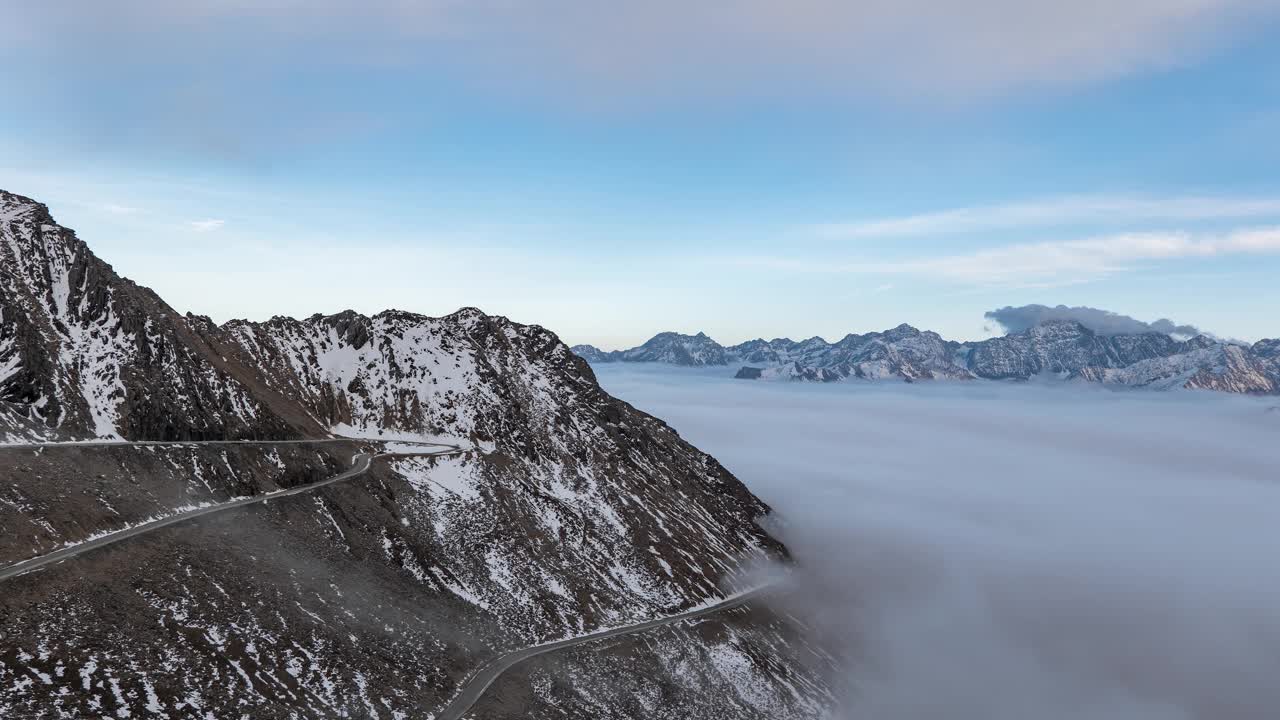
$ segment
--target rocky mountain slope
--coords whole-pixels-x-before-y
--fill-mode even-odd
[[[821,381],[898,379],[908,381],[931,379],[1025,380],[1044,375],[1070,379],[1161,389],[1186,388],[1257,394],[1280,394],[1280,340],[1263,340],[1249,347],[1200,336],[1181,341],[1159,331],[1125,335],[1104,335],[1073,321],[1049,321],[1021,332],[974,343],[958,343],[904,324],[887,331],[848,336],[832,344],[818,337],[799,342],[788,339],[754,340],[725,348],[702,334],[687,337],[665,332],[641,347],[626,351],[604,352],[590,346],[575,346],[575,351],[593,363],[656,361],[688,366],[741,365],[735,376],[742,379],[779,379]],[[698,354],[637,352],[644,348],[686,345],[696,339]]]
[[[203,317],[178,315],[151,292],[117,276],[38,203],[5,193],[0,202],[0,441],[59,438],[185,439],[354,437],[350,442],[288,445],[55,447],[0,450],[0,561],[7,564],[189,507],[311,482],[349,466],[353,455],[393,438],[446,438],[473,450],[460,457],[392,456],[350,482],[158,530],[4,582],[0,609],[0,718],[139,717],[428,717],[444,705],[471,670],[502,650],[673,613],[721,597],[742,580],[742,569],[787,553],[757,522],[770,511],[715,460],[683,441],[670,427],[601,391],[588,364],[546,330],[467,309],[440,319],[393,311],[366,318],[356,313],[217,325]],[[688,717],[696,708],[726,705],[724,717],[818,716],[826,673],[796,626],[756,606],[757,623],[735,620],[735,633],[699,639],[700,649],[637,642],[619,653],[631,667],[653,670],[655,688],[669,681],[674,662],[702,681],[654,697],[629,718]],[[602,692],[542,691],[540,676],[504,680],[518,694],[554,703],[563,717],[589,717]],[[485,706],[485,717],[526,717],[520,705]],[[719,697],[732,687],[746,699],[725,705]]]
[[[186,321],[151,291],[122,278],[96,256],[72,232],[54,223],[44,205],[0,190],[0,439],[81,437],[173,439],[290,437],[323,430],[296,414],[296,409],[255,382],[251,370],[222,359],[195,335]]]

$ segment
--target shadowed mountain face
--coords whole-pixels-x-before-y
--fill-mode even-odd
[[[673,613],[723,596],[744,565],[787,558],[786,549],[757,524],[770,510],[714,459],[683,441],[669,426],[602,392],[589,366],[547,330],[467,309],[439,319],[390,310],[369,318],[355,313],[219,325],[199,316],[180,316],[149,291],[118,276],[36,202],[0,193],[0,441],[121,438],[133,440],[352,437],[350,444],[290,445],[70,447],[0,451],[0,526],[7,530],[0,561],[4,565],[190,508],[312,482],[341,471],[375,439],[446,439],[475,451],[457,458],[399,457],[378,461],[367,477],[149,533],[4,582],[0,601],[0,717],[71,718],[94,716],[420,717],[442,708],[469,672],[500,651]],[[690,653],[682,631],[623,646],[610,661],[647,669],[631,682],[663,692],[628,718],[666,718],[724,704],[731,718],[816,717],[825,695],[819,657],[788,622],[759,609],[760,623],[729,617],[733,630],[702,637],[703,647]],[[541,686],[538,677],[518,675],[507,681],[546,717],[588,717],[607,677],[594,678],[594,695]],[[486,705],[486,717],[524,717],[520,706]],[[563,663],[590,664],[584,648]]]
[[[847,336],[834,344],[817,337],[800,342],[784,338],[767,341],[761,338],[725,348],[701,333],[697,337],[663,333],[634,350],[605,352],[588,345],[574,346],[574,351],[590,362],[662,362],[687,366],[742,365],[735,376],[741,379],[779,379],[816,381],[957,379],[1026,380],[1041,375],[1160,389],[1187,388],[1258,394],[1280,394],[1280,340],[1263,340],[1250,347],[1199,336],[1181,342],[1160,331],[1121,335],[1097,333],[1073,320],[1051,320],[1022,331],[976,343],[958,343],[904,324],[887,331]]]

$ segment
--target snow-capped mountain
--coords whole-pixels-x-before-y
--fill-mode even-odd
[[[757,523],[771,511],[714,459],[685,442],[669,426],[602,391],[589,365],[545,329],[466,309],[438,319],[397,311],[225,323],[175,312],[152,292],[120,277],[36,202],[0,193],[0,443],[34,439],[194,439],[358,438],[328,444],[71,447],[0,451],[0,567],[189,508],[312,482],[349,468],[353,454],[374,449],[365,439],[433,438],[469,449],[456,457],[396,457],[377,462],[367,477],[135,538],[4,582],[0,610],[0,717],[427,717],[443,706],[471,672],[502,651],[669,614],[723,597],[740,568],[763,559],[786,560],[786,550]],[[521,674],[505,681],[548,717],[655,718],[699,715],[732,696],[735,718],[818,717],[826,692],[800,628],[762,608],[716,620],[729,630],[706,636],[692,652],[682,631],[620,651],[615,660],[647,671],[632,681],[661,691],[661,699],[640,709],[601,703],[608,677],[576,653],[583,684],[564,687]],[[496,700],[476,708],[476,717],[524,717],[520,708]]]
[[[989,379],[1024,379],[1041,374],[1074,375],[1089,368],[1098,369],[1123,368],[1140,361],[1166,357],[1201,347],[1208,338],[1197,338],[1182,344],[1165,334],[1153,332],[1134,335],[1100,335],[1074,321],[1052,321],[1031,328],[1023,332],[992,339],[971,345],[965,359],[966,368],[977,377]]]
[[[685,366],[711,366],[726,365],[732,356],[720,345],[703,333],[688,335],[672,332],[662,332],[638,347],[623,351],[606,352],[589,345],[574,346],[573,350],[590,362],[659,362]]]
[[[1280,365],[1273,359],[1266,359],[1252,352],[1249,347],[1223,343],[1211,343],[1166,356],[1142,360],[1119,368],[1087,367],[1078,371],[1078,376],[1086,380],[1159,389],[1176,388],[1200,389],[1251,394],[1280,394]]]
[[[1280,340],[1263,340],[1249,347],[1200,336],[1181,341],[1161,332],[1118,335],[1099,334],[1075,321],[1049,321],[1021,332],[974,343],[958,343],[904,324],[885,332],[849,335],[834,344],[817,337],[800,342],[787,339],[755,340],[723,348],[723,362],[699,364],[741,365],[735,376],[742,379],[778,379],[815,381],[956,379],[1023,380],[1044,375],[1098,382],[1158,388],[1182,387],[1249,393],[1280,393]],[[592,348],[585,356],[593,362],[650,361],[650,357],[634,350],[605,353]],[[694,364],[678,360],[661,360],[683,365]]]

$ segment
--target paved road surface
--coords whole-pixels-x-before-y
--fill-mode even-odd
[[[332,438],[275,440],[218,440],[196,441],[148,441],[102,440],[34,442],[17,444],[0,444],[0,450],[37,450],[49,447],[107,447],[130,446],[177,446],[200,445],[276,445],[347,442],[368,442],[373,443],[388,442],[380,439],[344,438]],[[443,446],[436,443],[427,443],[414,442],[410,444]]]
[[[124,529],[43,555],[19,562],[0,569],[0,582],[123,540],[206,515],[303,493],[366,474],[374,459],[394,455],[403,455],[409,453],[380,453],[372,456],[365,454],[357,455],[351,469],[340,474],[313,483],[193,509]],[[275,444],[299,442],[349,442],[349,440],[325,440],[260,442],[252,441],[216,441],[177,443],[126,442],[110,443],[117,445],[182,445],[243,443],[248,444]],[[445,456],[461,454],[465,451],[457,446],[434,443],[408,443],[410,444],[446,448],[439,451],[420,454],[425,455]],[[77,445],[104,445],[108,443],[73,443]],[[57,444],[31,445],[33,449]],[[23,446],[3,446],[10,448]]]
[[[527,659],[554,651],[602,639],[642,632],[647,630],[713,614],[742,605],[772,587],[768,585],[734,595],[712,606],[676,615],[643,622],[624,627],[600,631],[579,637],[552,642],[514,651],[498,657],[482,666],[466,681],[458,695],[436,716],[435,720],[460,720],[483,695],[493,682],[507,670]]]

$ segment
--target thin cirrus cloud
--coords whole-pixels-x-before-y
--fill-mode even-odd
[[[219,230],[225,225],[225,221],[221,219],[206,219],[187,222],[188,227],[197,232],[209,232]]]
[[[1163,198],[1095,196],[1069,196],[1027,202],[960,208],[902,216],[838,223],[821,224],[815,227],[817,234],[831,239],[863,239],[919,237],[1030,227],[1056,226],[1100,222],[1153,221],[1205,221],[1280,216],[1280,198],[1183,197]]]
[[[1132,0],[1125,2],[1030,0],[976,0],[964,3],[939,3],[934,0],[734,0],[708,4],[663,0],[641,3],[601,3],[588,0],[551,0],[535,3],[498,0],[357,3],[349,0],[250,2],[123,0],[107,10],[91,2],[25,4],[0,37],[13,45],[58,31],[110,44],[145,33],[154,42],[185,43],[186,36],[202,39],[198,46],[233,55],[239,51],[235,37],[219,36],[219,28],[250,26],[292,45],[331,44],[334,34],[347,36],[339,62],[449,66],[524,94],[649,101],[662,95],[706,97],[808,87],[833,96],[856,96],[869,90],[929,101],[966,101],[1026,90],[1079,85],[1181,65],[1260,30],[1280,9],[1278,0]],[[286,63],[299,54],[291,51],[271,61]]]
[[[876,260],[845,262],[817,262],[776,257],[747,257],[734,260],[735,265],[805,273],[912,275],[970,285],[1008,287],[1051,287],[1093,281],[1112,274],[1137,269],[1154,262],[1238,255],[1280,254],[1280,226],[1236,230],[1217,234],[1196,234],[1184,232],[1115,234],[1075,240],[1018,244],[977,250],[970,253],[896,260]]]

